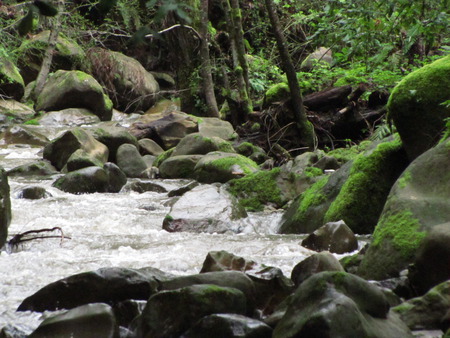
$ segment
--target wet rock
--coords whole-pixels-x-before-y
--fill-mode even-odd
[[[441,329],[442,322],[450,308],[450,281],[446,281],[429,290],[426,294],[421,297],[411,299],[393,308],[392,310],[400,315],[401,318],[411,330],[432,329],[430,330]]]
[[[91,76],[80,71],[70,71],[58,70],[47,80],[36,102],[36,111],[47,111],[60,110],[68,108],[84,108],[88,109],[96,115],[103,121],[107,121],[111,120],[112,112],[112,102],[104,92],[100,84]]]
[[[51,126],[68,126],[72,127],[77,126],[93,124],[100,122],[100,118],[88,109],[82,108],[69,108],[58,111],[53,111],[47,112],[37,119],[40,125]]]
[[[301,245],[311,250],[318,251],[328,251],[334,253],[341,254],[353,251],[358,248],[358,242],[355,236],[351,230],[342,220],[338,222],[330,222],[315,231],[302,241]]]
[[[113,311],[117,321],[118,325],[124,327],[129,327],[132,322],[135,318],[141,314],[146,305],[146,301],[140,300],[127,300],[120,302],[113,305]]]
[[[83,168],[90,167],[94,166],[103,167],[104,163],[105,163],[103,158],[99,158],[94,156],[89,152],[83,149],[76,149],[70,156],[67,161],[65,167],[61,170],[64,172],[69,172],[78,170]]]
[[[139,146],[139,150],[142,156],[143,155],[152,155],[157,156],[163,153],[164,151],[159,144],[152,140],[147,138],[143,138],[145,139],[140,139],[138,142]]]
[[[124,191],[134,191],[140,193],[149,192],[166,193],[167,189],[156,182],[140,180],[138,181],[131,182],[131,183],[124,187]]]
[[[229,231],[238,233],[242,231],[240,225],[236,223],[236,220],[246,216],[245,210],[240,207],[237,200],[223,188],[212,185],[201,185],[187,192],[173,204],[169,213],[165,218],[163,224],[163,229],[172,232],[186,231],[195,232],[222,233]]]
[[[239,154],[219,152],[211,152],[204,156],[196,165],[194,175],[199,182],[206,183],[210,183],[217,182],[224,183],[234,178],[239,178],[257,171],[259,169],[257,164],[253,161]]]
[[[37,199],[41,199],[49,197],[51,197],[51,194],[47,192],[45,188],[38,186],[29,186],[22,189],[16,193],[16,197],[20,199],[33,199],[31,200]]]
[[[19,100],[24,96],[25,87],[23,79],[19,72],[19,69],[12,62],[8,60],[1,56],[0,61],[0,96],[3,98],[7,97],[15,100]]]
[[[136,146],[131,144],[126,143],[118,147],[117,153],[117,164],[120,168],[126,175],[128,177],[137,178],[142,177],[142,173],[148,168],[141,156]]]
[[[326,170],[331,169],[336,170],[340,168],[340,165],[338,161],[335,157],[329,156],[322,156],[318,161],[313,164],[313,166],[322,170]]]
[[[187,192],[190,191],[200,185],[200,183],[196,181],[193,181],[179,188],[175,189],[169,191],[168,196],[169,197],[181,196]]]
[[[124,144],[131,144],[138,148],[138,142],[136,138],[132,135],[129,132],[126,128],[118,127],[113,127],[105,126],[107,127],[97,128],[92,131],[94,138],[108,147],[109,153],[108,161],[111,162],[116,163],[117,159],[116,155],[119,147]]]
[[[121,191],[122,187],[127,183],[127,178],[125,174],[116,164],[110,162],[106,162],[103,168],[107,174],[108,178],[108,184],[107,191],[113,193],[115,193]]]
[[[34,162],[15,167],[11,169],[7,172],[9,176],[48,176],[53,175],[59,173],[56,169],[49,161],[45,160],[39,160]]]
[[[108,148],[103,144],[97,141],[91,134],[84,130],[78,127],[67,131],[63,134],[55,139],[45,146],[43,154],[43,158],[51,162],[58,170],[62,170],[71,156],[76,150],[80,149],[87,153],[96,162],[106,163],[108,158]]]
[[[35,331],[31,333],[30,338],[61,337],[72,337],[95,338],[99,337],[112,338],[118,337],[119,329],[113,312],[110,306],[106,304],[95,303],[97,304],[89,304],[78,307],[64,313],[55,315],[44,320]]]
[[[198,162],[202,159],[203,155],[181,155],[179,156],[172,156],[168,158],[159,165],[159,173],[162,178],[194,178],[194,169]]]
[[[196,324],[193,327],[183,334],[183,337],[189,338],[190,337],[200,338],[221,337],[228,337],[230,338],[235,337],[258,338],[270,338],[272,335],[272,328],[264,323],[260,321],[237,314],[213,314],[204,317]]]
[[[26,144],[40,146],[46,146],[49,142],[48,138],[37,131],[32,128],[34,127],[28,126],[18,125],[14,125],[6,130],[4,138],[6,144]]]
[[[194,285],[173,290],[160,292],[150,297],[144,310],[141,316],[141,323],[139,336],[164,337],[177,337],[196,324],[197,321],[208,315],[218,313],[226,313],[245,314],[247,310],[246,305],[246,299],[243,293],[239,289],[208,284]]]
[[[342,272],[322,272],[309,278],[300,285],[290,301],[286,313],[274,329],[273,338],[293,337],[372,337],[387,338],[412,337],[410,330],[395,314],[389,312],[389,305],[383,293],[379,288],[356,276]]]
[[[25,331],[20,330],[20,329],[8,324],[9,325],[4,326],[0,331],[0,337],[3,338],[27,338],[29,335],[24,332]]]
[[[234,149],[229,142],[225,141],[225,140],[215,136],[209,137],[204,136],[200,133],[192,133],[182,138],[175,148],[172,156],[189,155],[197,154],[198,155],[204,155],[210,152],[217,151],[227,152],[230,153],[235,153]]]
[[[199,121],[198,127],[199,129],[199,133],[204,136],[209,138],[214,137],[218,137],[222,139],[227,141],[235,139],[237,135],[232,126],[230,122],[222,120],[218,118],[208,117],[202,117]]]
[[[221,251],[215,251],[209,252],[202,266],[200,273],[210,272],[217,271],[226,271],[231,270],[244,272],[251,269],[255,267],[256,262],[252,261],[248,261],[243,258],[223,250]]]
[[[2,248],[6,242],[7,237],[8,233],[8,228],[10,224],[12,215],[11,214],[10,188],[8,182],[8,178],[4,169],[0,167],[0,248]]]
[[[305,259],[296,265],[293,269],[291,273],[291,279],[297,287],[310,277],[318,273],[326,271],[345,271],[339,262],[333,255],[328,252],[323,252],[321,253],[315,254]]]
[[[7,125],[15,123],[22,123],[33,118],[35,115],[35,111],[28,106],[22,103],[12,100],[6,99],[2,99],[0,102],[0,109],[1,123]]]
[[[57,180],[51,185],[63,191],[74,194],[92,193],[99,192],[105,192],[108,190],[109,178],[107,172],[102,168],[95,166],[91,167],[88,167],[67,173],[67,174],[57,179]]]
[[[146,300],[155,292],[158,286],[157,280],[158,274],[154,277],[152,272],[140,271],[141,270],[113,267],[115,268],[104,268],[94,271],[77,274],[54,282],[46,286],[24,300],[18,308],[18,311],[28,311],[42,312],[47,310],[52,311],[59,309],[70,309],[85,304],[103,302],[109,304],[122,301],[129,299]]]

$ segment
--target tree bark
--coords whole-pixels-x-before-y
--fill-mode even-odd
[[[302,143],[313,149],[315,141],[314,128],[308,120],[306,115],[306,111],[304,106],[300,88],[297,78],[295,69],[286,46],[286,40],[281,30],[281,26],[279,20],[275,7],[272,0],[265,0],[266,7],[277,44],[282,64],[282,68],[286,74],[290,91],[292,105],[295,121],[299,130]]]

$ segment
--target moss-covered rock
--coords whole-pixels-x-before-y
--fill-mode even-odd
[[[268,159],[268,157],[265,151],[260,147],[256,146],[249,142],[243,142],[236,146],[235,147],[236,152],[251,159],[256,162],[256,163],[261,164]]]
[[[361,234],[373,233],[372,232],[377,222],[391,188],[401,173],[406,167],[408,162],[400,141],[396,140],[379,144],[376,148],[361,155],[355,160],[348,178],[336,198],[332,203],[326,213],[324,219],[325,222],[332,222],[344,220],[353,232]]]
[[[112,162],[116,162],[116,156],[118,148],[123,144],[127,143],[139,147],[138,141],[126,128],[120,127],[116,127],[104,126],[106,127],[97,128],[93,129],[92,133],[95,139],[100,142],[104,144],[108,147],[109,152],[109,156],[108,161]]]
[[[358,155],[362,153],[368,149],[372,142],[370,141],[364,141],[359,144],[351,147],[339,148],[337,148],[328,152],[327,151],[327,155],[335,158],[339,161],[338,162],[342,164],[352,160],[355,160]]]
[[[290,91],[289,86],[286,82],[282,82],[274,85],[267,90],[264,97],[263,103],[263,107],[267,107],[274,103],[282,101],[284,101],[290,98]]]
[[[74,171],[70,172],[63,176],[59,178],[51,185],[63,191],[74,194],[79,194],[101,192],[106,192],[108,187],[109,180],[107,172],[102,168],[95,166],[87,167]]]
[[[60,110],[68,108],[85,108],[91,111],[103,121],[111,120],[112,114],[112,102],[104,92],[100,84],[91,76],[80,71],[70,71],[58,70],[47,79],[42,91],[37,99],[36,110],[42,110],[47,111],[56,110]]]
[[[38,160],[38,161],[18,166],[13,168],[8,171],[8,176],[49,176],[58,173],[56,169],[49,161],[45,160]]]
[[[143,172],[148,168],[144,160],[140,154],[136,146],[128,143],[124,143],[118,147],[116,155],[118,167],[125,173],[127,177],[139,178],[143,176]]]
[[[35,115],[34,109],[26,105],[21,103],[14,100],[10,100],[2,99],[0,102],[0,118],[2,118],[2,124],[7,124],[5,125],[12,124],[23,123],[28,120],[32,119]]]
[[[49,142],[48,138],[39,131],[35,129],[31,126],[21,125],[13,125],[5,131],[4,139],[7,144],[25,144],[39,146],[46,146]]]
[[[18,68],[10,61],[4,58],[0,58],[0,94],[2,99],[7,98],[11,98],[15,100],[19,100],[23,97],[25,89],[25,85],[22,77],[19,72]]]
[[[162,178],[194,178],[194,169],[197,164],[201,159],[204,155],[180,155],[178,156],[172,156],[167,159],[159,165],[159,173]]]
[[[427,234],[433,227],[450,221],[450,173],[447,169],[450,165],[450,140],[447,140],[418,157],[403,173],[392,188],[373,235],[373,240],[365,256],[357,273],[366,278],[377,279],[383,279],[393,276],[397,276],[399,272],[407,267],[413,261],[417,251]]]
[[[186,135],[177,145],[172,156],[187,155],[197,154],[198,155],[203,155],[214,151],[218,151],[230,153],[234,153],[234,149],[229,142],[221,138],[215,136],[209,137],[204,136],[200,133],[191,133],[193,134]]]
[[[200,134],[206,137],[219,137],[224,140],[228,141],[233,140],[237,137],[237,135],[233,127],[230,122],[222,120],[218,118],[208,117],[203,117],[198,120],[198,126]]]
[[[440,139],[442,131],[445,125],[444,119],[450,116],[450,107],[442,103],[450,99],[450,56],[446,56],[408,75],[396,86],[392,92],[387,106],[388,108],[389,116],[393,121],[400,135],[410,159],[412,160],[433,146]]]

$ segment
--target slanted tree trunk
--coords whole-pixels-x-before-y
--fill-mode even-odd
[[[52,21],[52,27],[49,36],[48,46],[45,53],[40,70],[37,77],[36,82],[34,89],[32,93],[32,98],[36,99],[42,91],[49,74],[59,35],[61,29],[61,25],[60,21],[61,13],[64,8],[64,0],[57,0],[56,4],[58,11]]]
[[[219,112],[215,95],[214,90],[214,85],[211,71],[212,71],[209,52],[209,43],[208,22],[208,18],[209,0],[201,0],[200,9],[201,10],[200,27],[199,32],[202,39],[200,49],[201,74],[203,79],[203,88],[208,109],[207,115],[213,117],[219,117]]]
[[[297,78],[295,69],[286,46],[286,41],[281,29],[281,27],[277,13],[272,0],[265,0],[266,9],[267,9],[269,17],[277,44],[282,64],[282,68],[286,74],[290,91],[293,112],[294,114],[295,122],[300,133],[301,142],[310,148],[314,148],[315,138],[314,129],[312,125],[308,120],[306,115],[306,111],[304,106],[300,88]]]

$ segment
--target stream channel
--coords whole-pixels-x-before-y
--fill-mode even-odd
[[[15,312],[22,300],[52,282],[71,275],[104,267],[140,268],[149,266],[178,275],[184,275],[198,273],[208,252],[223,250],[267,266],[279,267],[288,278],[295,265],[313,253],[299,244],[305,235],[282,235],[276,234],[282,212],[260,213],[250,213],[248,217],[238,221],[242,232],[238,234],[174,233],[169,233],[162,229],[163,219],[169,210],[167,193],[123,191],[119,193],[102,193],[75,195],[63,192],[51,186],[54,180],[41,180],[9,177],[9,183],[11,191],[12,217],[8,239],[17,233],[44,228],[60,227],[67,238],[62,239],[56,238],[30,241],[10,250],[0,251],[0,329],[8,323],[30,334],[50,313]],[[0,164],[5,170],[42,158],[41,149],[23,145],[3,145],[0,149]],[[52,195],[46,199],[30,200],[17,198],[17,191],[28,185],[36,185],[44,187]],[[186,180],[156,180],[169,191],[186,184]]]

